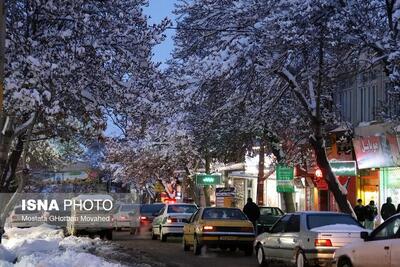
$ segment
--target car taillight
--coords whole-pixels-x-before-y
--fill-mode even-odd
[[[330,239],[315,239],[315,246],[318,247],[322,246],[325,247],[332,247],[332,243]]]
[[[215,229],[213,228],[215,227],[211,226],[205,225],[207,226],[203,226],[203,231],[212,231]]]
[[[166,222],[168,223],[177,222],[177,220],[178,219],[174,218],[169,217],[169,219],[168,217]]]
[[[147,220],[147,217],[145,216],[140,216],[140,220],[142,221]]]

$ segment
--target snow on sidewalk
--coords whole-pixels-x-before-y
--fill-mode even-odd
[[[89,253],[94,251],[99,247],[103,250],[113,250],[112,246],[107,244],[99,239],[92,239],[85,237],[78,237],[72,236],[68,237],[64,237],[62,230],[50,225],[44,224],[37,227],[19,229],[21,228],[6,228],[5,238],[3,238],[0,248],[0,267],[7,267],[11,266],[16,267],[51,267],[55,266],[66,267],[82,266],[89,267],[95,267],[99,266],[106,267],[119,267],[123,265],[108,262],[103,258]]]

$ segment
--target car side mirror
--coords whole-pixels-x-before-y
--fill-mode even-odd
[[[360,232],[360,238],[364,240],[364,241],[368,241],[369,237],[369,233],[365,231],[361,231],[363,232]]]

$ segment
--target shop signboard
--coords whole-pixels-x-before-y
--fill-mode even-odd
[[[216,194],[215,192],[216,198],[216,206],[219,207],[232,207],[234,203],[234,200],[236,195],[235,188],[233,187],[223,187],[221,188],[216,188]]]
[[[221,184],[221,174],[210,174],[200,173],[195,175],[195,180],[197,185],[214,185]]]
[[[279,164],[276,168],[277,191],[277,192],[281,193],[286,192],[293,193],[295,192],[293,180],[294,178],[294,169],[295,168],[286,166],[280,165]]]
[[[396,136],[392,135],[382,135],[380,136],[376,136],[358,137],[353,139],[353,143],[356,155],[358,167],[360,169],[374,168],[399,166],[400,162],[400,157],[398,140]]]
[[[354,161],[330,161],[330,165],[333,173],[337,176],[355,176],[357,175],[356,162]]]

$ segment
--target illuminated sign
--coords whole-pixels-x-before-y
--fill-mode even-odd
[[[214,185],[221,184],[221,175],[219,174],[209,174],[201,173],[195,175],[196,184],[201,185]]]
[[[357,174],[356,162],[354,161],[330,161],[330,165],[333,173],[337,176],[356,176]]]

